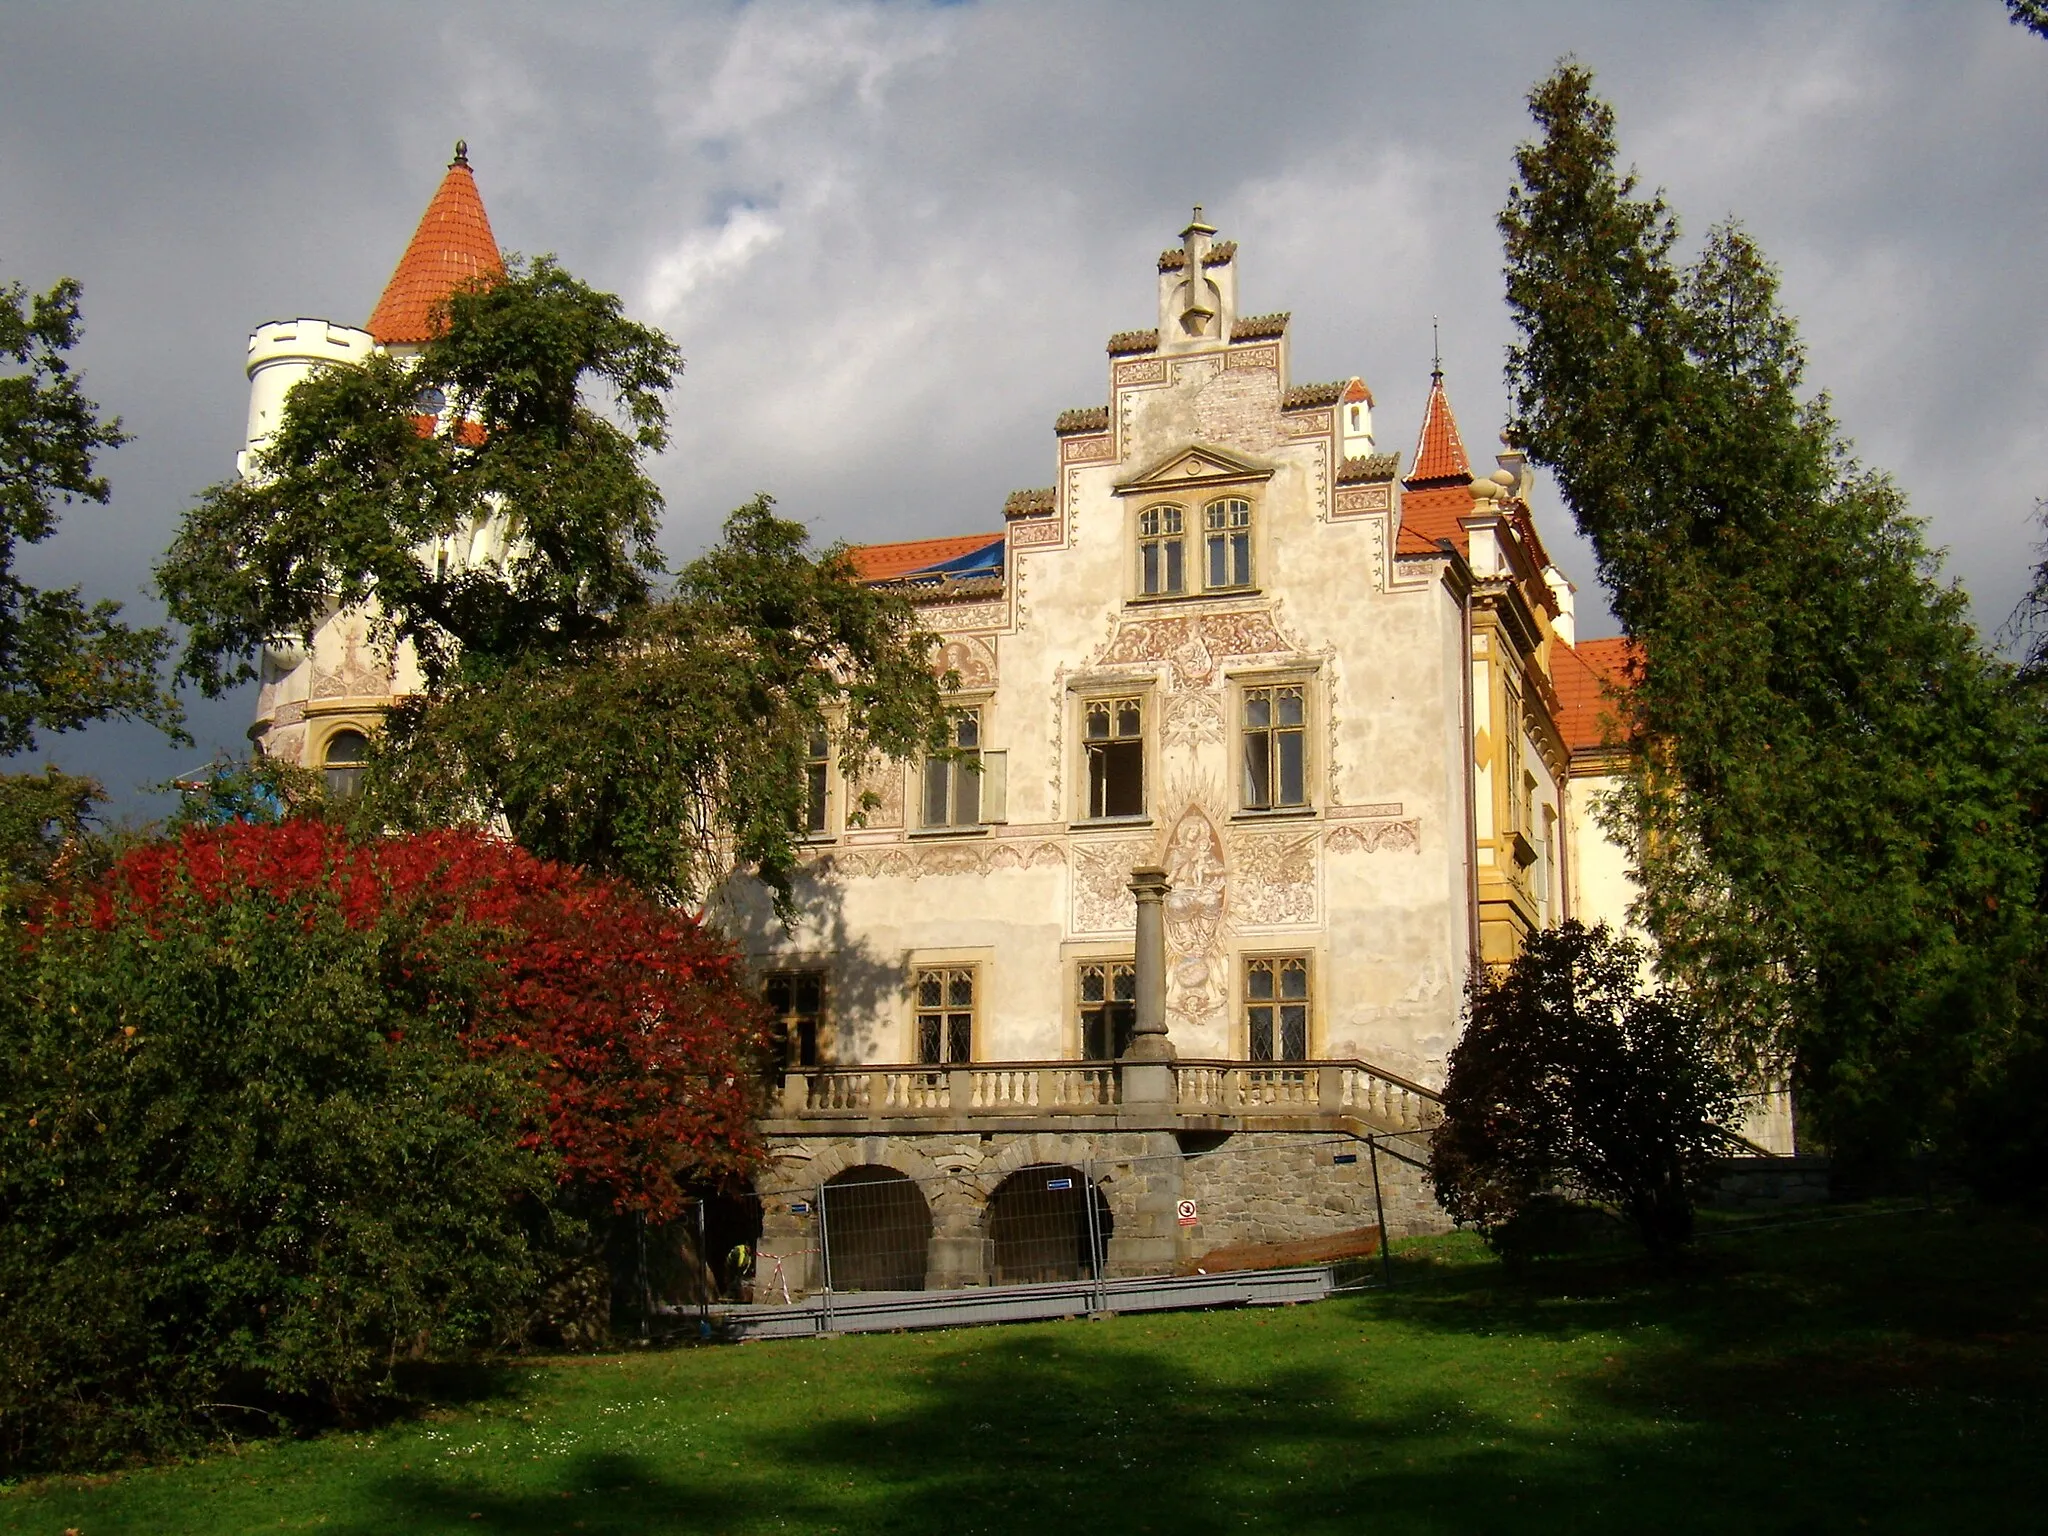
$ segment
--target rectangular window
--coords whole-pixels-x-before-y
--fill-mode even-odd
[[[916,1042],[920,1064],[966,1063],[973,1059],[975,971],[971,967],[920,968],[915,974]]]
[[[1245,810],[1269,810],[1304,806],[1308,803],[1305,755],[1305,690],[1302,684],[1250,687],[1243,690],[1241,735],[1243,764],[1242,803]]]
[[[1132,961],[1089,961],[1079,967],[1079,1015],[1082,1060],[1107,1061],[1118,1059],[1131,1041],[1135,1024],[1135,967]]]
[[[819,1045],[824,1015],[825,974],[818,971],[773,972],[765,978],[764,993],[769,1007],[775,1018],[775,1033],[782,1059],[792,1066],[811,1067],[819,1064]]]
[[[1526,799],[1522,750],[1522,710],[1519,692],[1511,685],[1504,690],[1504,712],[1506,729],[1503,733],[1504,760],[1502,777],[1507,803],[1508,833],[1525,833],[1527,829],[1524,814]]]
[[[1207,557],[1207,587],[1212,590],[1252,585],[1251,532],[1252,509],[1248,501],[1233,498],[1211,503],[1203,512]]]
[[[1306,1061],[1309,1041],[1309,963],[1306,956],[1263,956],[1248,958],[1245,963],[1245,997],[1249,1058],[1254,1061]]]
[[[951,711],[948,723],[949,744],[959,755],[951,759],[932,757],[924,764],[923,825],[928,828],[971,827],[981,824],[980,723],[979,710],[967,709]]]
[[[826,732],[818,731],[813,734],[808,744],[806,762],[806,799],[802,827],[807,835],[823,835],[827,830],[830,747]]]
[[[1152,596],[1180,594],[1185,591],[1185,570],[1184,512],[1178,506],[1158,506],[1145,509],[1139,516],[1140,588],[1143,595]]]
[[[1088,818],[1140,817],[1145,815],[1143,716],[1143,699],[1134,697],[1087,701],[1084,705],[1084,738],[1088,768]]]

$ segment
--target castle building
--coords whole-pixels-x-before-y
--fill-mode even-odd
[[[245,446],[236,463],[240,474],[252,474],[254,457],[276,431],[290,389],[318,367],[358,364],[377,351],[402,358],[416,355],[432,335],[432,310],[465,282],[503,272],[502,259],[462,142],[364,328],[307,318],[263,324],[248,339],[250,403]],[[394,699],[418,691],[422,679],[408,647],[386,657],[371,641],[369,616],[359,611],[340,610],[317,630],[310,648],[283,636],[266,647],[260,663],[258,703],[250,737],[267,757],[324,772],[331,789],[347,789],[361,772],[371,736]],[[422,556],[455,567],[492,562],[504,554],[504,528],[498,520],[484,520],[444,538]],[[420,419],[432,431],[446,402],[423,398]]]
[[[1309,1237],[1366,1210],[1355,1158],[1326,1155],[1332,1137],[1426,1136],[1474,966],[1511,960],[1529,933],[1571,917],[1625,921],[1629,855],[1609,842],[1594,813],[1616,770],[1602,722],[1627,666],[1621,641],[1576,641],[1572,590],[1530,515],[1531,467],[1511,446],[1475,464],[1436,371],[1410,462],[1380,447],[1365,381],[1293,382],[1287,313],[1241,313],[1238,251],[1197,213],[1157,265],[1153,325],[1108,339],[1103,398],[1055,421],[1050,485],[1013,493],[986,531],[860,549],[861,576],[912,598],[959,687],[949,713],[956,759],[890,763],[848,784],[822,736],[810,766],[809,843],[792,928],[777,923],[759,886],[736,876],[714,907],[758,971],[789,1039],[789,1072],[766,1127],[777,1161],[761,1178],[761,1246],[798,1286],[819,1282],[811,1209],[835,1183],[921,1191],[865,1201],[920,1232],[909,1252],[853,1230],[834,1238],[837,1272],[943,1286],[1003,1277],[990,1226],[1018,1178],[1097,1189],[1112,1267],[1157,1265],[1197,1245]],[[461,281],[499,269],[498,254],[466,157],[458,153],[365,331],[308,320],[261,327],[251,339],[251,449],[270,431],[288,385],[311,368],[424,342],[430,307]],[[384,706],[419,683],[407,660],[372,655],[361,614],[337,612],[307,648],[266,654],[254,739],[344,787]],[[1387,1168],[1391,1226],[1442,1222],[1409,1160]],[[1191,1236],[1172,1211],[1228,1164],[1235,1187],[1200,1194],[1228,1217]],[[435,558],[496,559],[499,532],[480,526]],[[1095,1175],[1149,1160],[1172,1177]],[[1239,1160],[1186,1160],[1229,1143]]]

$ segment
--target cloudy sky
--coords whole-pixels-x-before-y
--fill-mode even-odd
[[[688,359],[661,479],[672,558],[700,549],[730,507],[763,489],[829,541],[997,529],[1006,492],[1052,480],[1054,414],[1106,399],[1106,336],[1153,323],[1153,260],[1200,202],[1239,255],[1246,310],[1292,309],[1296,381],[1363,374],[1378,396],[1381,445],[1413,448],[1438,314],[1448,383],[1470,446],[1488,445],[1503,416],[1504,315],[1494,227],[1531,83],[1568,51],[1591,65],[1619,114],[1625,156],[1669,193],[1691,236],[1735,213],[1778,263],[1823,385],[1867,461],[1895,472],[1991,627],[2024,590],[2048,460],[2048,43],[2007,25],[2000,0],[1929,3],[1112,3],[512,5],[82,4],[0,7],[0,280],[85,282],[88,387],[137,438],[107,461],[116,492],[23,561],[31,579],[117,599],[154,618],[148,574],[193,494],[231,472],[246,416],[246,334],[274,317],[364,321],[461,136],[504,247],[549,252],[675,335]],[[34,757],[102,776],[131,815],[159,807],[139,787],[242,745],[250,698],[193,702],[194,749],[121,725],[48,740]],[[1562,505],[1537,507],[1598,633],[1612,632]]]

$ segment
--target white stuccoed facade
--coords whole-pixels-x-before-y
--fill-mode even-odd
[[[1083,970],[1132,957],[1132,869],[1165,867],[1168,1029],[1181,1057],[1245,1061],[1268,1053],[1363,1062],[1426,1086],[1440,1086],[1475,954],[1510,959],[1523,931],[1570,915],[1621,919],[1626,860],[1573,806],[1549,656],[1562,646],[1571,589],[1544,554],[1526,513],[1527,473],[1513,454],[1496,477],[1473,481],[1439,387],[1407,487],[1372,439],[1370,394],[1359,381],[1291,387],[1286,316],[1239,317],[1236,252],[1197,220],[1159,264],[1157,335],[1125,334],[1110,345],[1107,410],[1067,412],[1056,435],[1057,484],[1011,497],[998,550],[965,576],[917,569],[893,577],[938,634],[983,748],[983,814],[965,825],[931,825],[920,765],[889,765],[863,786],[833,786],[790,932],[781,932],[745,881],[728,895],[734,919],[762,970],[818,973],[826,1001],[819,1053],[839,1065],[919,1062],[917,974],[971,972],[974,1061],[1055,1062],[1084,1056]],[[1245,775],[1248,709],[1275,690],[1300,690],[1302,803],[1262,806]],[[1091,802],[1089,709],[1135,703],[1142,764],[1138,804],[1106,817]],[[1307,1030],[1296,1051],[1254,1036],[1264,960],[1306,970]],[[1249,567],[1212,589],[1203,522],[1213,506],[1249,508]],[[1181,516],[1183,592],[1146,592],[1143,520],[1160,508]],[[929,551],[912,544],[864,551],[872,580]],[[858,826],[848,812],[861,788],[881,805]],[[1205,283],[1192,304],[1187,273],[1199,264]]]

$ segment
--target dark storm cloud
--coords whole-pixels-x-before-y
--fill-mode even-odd
[[[1429,368],[1430,315],[1442,315],[1445,365],[1469,446],[1487,447],[1502,415],[1501,350],[1508,339],[1493,228],[1530,83],[1568,50],[1592,65],[1620,113],[1625,151],[1683,212],[1691,237],[1734,212],[1780,264],[1823,385],[1870,462],[1895,472],[1992,624],[2023,588],[2034,496],[2048,491],[2048,299],[2037,273],[2048,238],[2048,45],[2006,25],[1997,0],[1944,5],[1065,5],[1035,2],[973,6],[782,4],[694,7],[8,7],[0,26],[0,272],[39,285],[66,271],[87,283],[90,386],[139,439],[112,459],[114,506],[79,512],[30,569],[148,611],[147,572],[193,492],[230,472],[245,416],[244,341],[258,322],[302,314],[361,322],[460,136],[466,136],[501,243],[562,258],[674,332],[690,359],[663,465],[673,555],[702,546],[725,509],[763,488],[830,538],[865,539],[995,527],[1008,489],[1050,481],[1052,414],[1105,398],[1104,336],[1151,322],[1152,260],[1197,203],[1242,246],[1245,305],[1293,311],[1297,379],[1364,374],[1379,397],[1382,446],[1410,448]],[[198,710],[199,751],[171,752],[140,732],[105,728],[49,742],[46,756],[99,773],[122,792],[241,740],[248,700]],[[1549,539],[1597,611],[1590,564],[1552,503]]]

